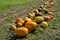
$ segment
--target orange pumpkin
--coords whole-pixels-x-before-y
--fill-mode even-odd
[[[17,19],[17,24],[18,26],[22,26],[24,24],[24,20],[20,18]]]
[[[15,25],[13,25],[10,27],[10,31],[11,30],[15,31],[17,29]]]
[[[23,37],[29,34],[29,30],[27,28],[23,27],[19,27],[18,29],[17,27],[16,34],[17,36],[22,37]]]
[[[53,18],[53,15],[46,15],[52,18],[51,19]]]
[[[29,29],[31,31],[35,29],[36,29],[37,23],[32,21],[28,21],[27,23],[26,21],[25,27]]]
[[[51,17],[49,16],[44,16],[44,20],[51,20]]]
[[[35,17],[35,13],[32,12],[28,14],[29,19],[30,18],[34,18]]]

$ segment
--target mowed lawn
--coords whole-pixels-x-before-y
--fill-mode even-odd
[[[24,4],[30,2],[34,0],[0,0],[0,9],[4,9],[9,8],[14,5]]]

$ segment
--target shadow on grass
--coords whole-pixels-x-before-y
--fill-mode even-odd
[[[17,39],[22,40],[24,39],[22,38],[26,38],[26,36],[24,37],[19,37],[15,35],[11,37],[10,40],[19,40]]]

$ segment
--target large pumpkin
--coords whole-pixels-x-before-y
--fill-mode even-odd
[[[30,31],[36,29],[37,23],[32,21],[28,21],[27,23],[26,21],[25,27],[29,29]]]
[[[17,27],[16,34],[17,36],[22,37],[26,36],[29,32],[29,30],[27,28],[23,27],[19,27],[18,29]]]
[[[40,16],[36,16],[38,17],[35,17],[35,22],[40,23],[45,20],[44,19],[44,18]]]

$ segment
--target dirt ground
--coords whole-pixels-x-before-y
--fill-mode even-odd
[[[14,36],[10,33],[13,33],[9,31],[9,27],[14,24],[14,23],[16,19],[16,18],[21,17],[23,17],[28,13],[34,10],[39,8],[43,3],[45,1],[41,0],[35,0],[31,2],[26,4],[21,5],[17,5],[5,10],[0,10],[0,40],[60,40],[60,0],[55,0],[55,4],[56,3],[54,7],[50,8],[48,8],[48,10],[53,12],[54,14],[54,18],[52,20],[48,21],[49,25],[50,26],[46,29],[42,29],[44,28],[39,27],[33,32],[26,36],[27,37],[22,38],[18,38]]]

